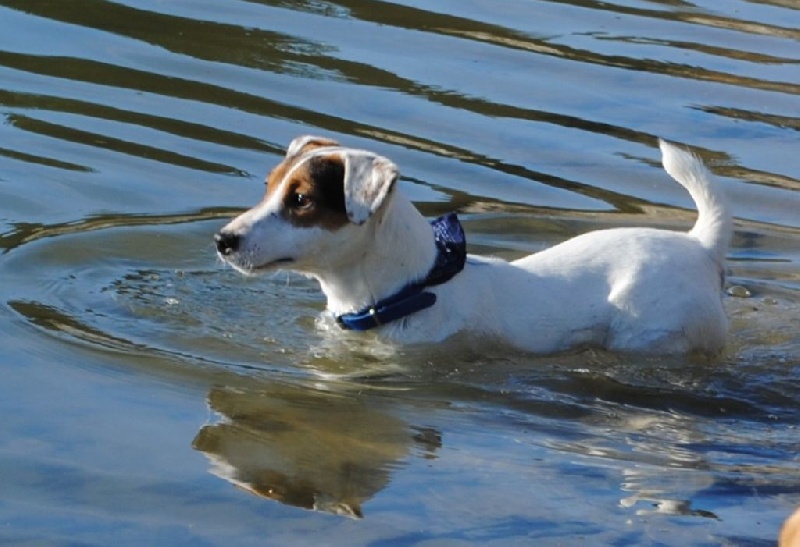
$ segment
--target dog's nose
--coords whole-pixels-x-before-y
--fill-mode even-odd
[[[229,232],[218,232],[214,237],[215,244],[218,252],[223,255],[228,255],[237,250],[240,244],[241,239],[239,235]]]

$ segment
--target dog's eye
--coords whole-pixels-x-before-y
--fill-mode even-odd
[[[295,193],[292,197],[290,202],[293,207],[301,209],[307,208],[313,204],[311,198],[304,194],[300,193]]]

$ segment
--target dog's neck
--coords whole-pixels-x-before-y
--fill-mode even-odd
[[[315,274],[328,301],[328,309],[338,315],[365,308],[395,293],[411,282],[424,278],[433,266],[437,252],[431,225],[405,197],[395,193],[385,205],[364,227],[364,241],[357,255],[346,257],[339,263],[331,265],[331,270]]]

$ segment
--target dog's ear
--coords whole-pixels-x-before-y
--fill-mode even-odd
[[[344,190],[345,206],[348,217],[351,222],[360,225],[367,221],[382,205],[391,191],[398,177],[398,170],[396,165],[386,158],[363,151],[355,151],[349,150],[340,155],[344,164]]]
[[[322,137],[310,135],[306,135],[295,138],[287,147],[286,156],[288,158],[293,157],[317,148],[324,147],[334,147],[339,146],[339,143],[330,139]]]

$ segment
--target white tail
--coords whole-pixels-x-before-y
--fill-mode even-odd
[[[687,190],[696,204],[698,211],[698,219],[689,234],[710,250],[719,263],[724,262],[732,232],[732,222],[726,197],[699,158],[691,153],[663,140],[659,140],[663,164],[666,172]]]

